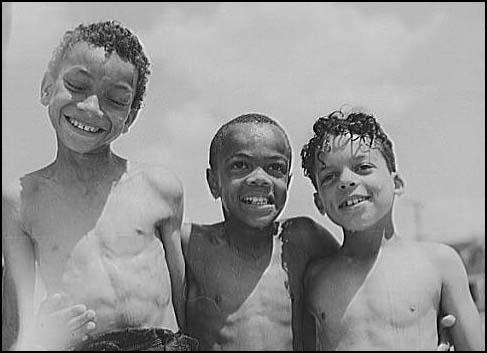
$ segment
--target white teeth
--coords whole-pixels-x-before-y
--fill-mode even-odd
[[[74,126],[80,129],[85,131],[94,133],[99,131],[100,129],[95,127],[87,126],[82,124],[76,120],[72,118],[68,118],[69,122]]]
[[[245,203],[255,205],[262,206],[260,205],[265,205],[269,204],[268,199],[264,197],[251,196],[247,196],[242,199]]]
[[[343,204],[341,205],[347,207],[355,205],[361,202],[366,200],[366,198],[354,198],[356,199],[348,200]]]

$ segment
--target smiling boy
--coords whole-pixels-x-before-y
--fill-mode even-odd
[[[306,264],[313,256],[335,251],[338,247],[336,240],[325,230],[310,219],[302,217],[280,222],[275,221],[285,206],[290,179],[291,155],[290,143],[283,129],[273,120],[262,114],[245,114],[232,120],[221,127],[211,142],[210,151],[210,167],[207,171],[207,180],[211,193],[215,199],[221,198],[224,222],[208,225],[189,224],[183,228],[182,239],[187,271],[186,333],[199,340],[200,348],[204,350],[282,350],[303,349],[303,325],[312,321],[303,317],[302,304],[302,278]]]
[[[173,303],[171,286],[176,294],[182,290],[183,273],[177,273],[181,250],[180,235],[183,207],[183,191],[178,179],[166,169],[127,162],[112,151],[111,143],[128,130],[135,119],[141,106],[149,73],[149,62],[138,39],[131,31],[114,21],[79,26],[65,33],[63,40],[55,52],[42,81],[41,102],[46,108],[57,139],[57,154],[54,163],[21,178],[14,188],[3,191],[2,233],[7,263],[15,281],[19,301],[20,329],[18,349],[36,347],[55,349],[74,347],[85,350],[113,348],[124,349],[194,349],[193,342],[180,334]],[[32,300],[36,262],[49,297],[42,307],[37,318],[34,313]],[[166,239],[165,250],[159,238],[163,233]]]
[[[483,344],[479,314],[470,295],[466,273],[460,258],[454,250],[446,245],[406,240],[396,233],[392,217],[393,200],[403,192],[404,183],[396,169],[392,143],[373,116],[362,112],[345,113],[338,111],[318,119],[313,126],[315,135],[302,149],[303,167],[316,189],[314,199],[318,210],[344,229],[344,243],[336,255],[315,261],[307,271],[305,281],[306,303],[317,324],[321,350],[436,350],[438,337],[437,320],[441,312],[447,312],[457,317],[457,323],[451,330],[455,350],[483,350]]]

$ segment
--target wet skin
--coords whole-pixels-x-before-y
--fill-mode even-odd
[[[315,318],[318,326],[320,346],[321,350],[405,350],[436,350],[438,340],[437,320],[441,312],[447,312],[461,318],[451,330],[456,349],[478,349],[482,347],[479,316],[468,289],[466,273],[460,258],[452,248],[442,244],[422,243],[404,240],[396,234],[392,220],[392,208],[395,196],[402,194],[403,182],[397,173],[388,170],[385,160],[378,148],[370,149],[368,144],[352,143],[349,136],[330,137],[331,151],[319,157],[315,174],[318,186],[314,201],[321,213],[326,214],[344,229],[344,244],[335,256],[315,261],[308,270],[305,278],[306,302],[309,310]]]
[[[337,243],[331,235],[311,220],[303,217],[284,221],[280,226],[275,221],[285,205],[290,178],[289,171],[290,148],[285,137],[278,127],[268,124],[239,124],[231,127],[223,143],[216,169],[208,170],[208,182],[213,196],[221,199],[225,222],[211,225],[187,225],[182,232],[183,247],[188,271],[187,328],[187,332],[200,340],[200,348],[211,350],[261,350],[265,349],[282,350],[303,349],[302,275],[309,258],[337,249]]]
[[[53,325],[55,329],[40,331],[37,327],[35,340],[48,344],[54,343],[53,349],[77,342],[84,336],[127,327],[162,327],[177,331],[178,327],[171,297],[171,284],[178,288],[174,281],[182,282],[182,274],[173,273],[170,277],[168,267],[175,268],[172,255],[181,252],[179,235],[182,216],[182,188],[176,177],[163,168],[130,163],[111,152],[110,144],[129,128],[137,113],[131,109],[137,78],[136,68],[113,53],[107,57],[104,50],[81,42],[73,46],[54,71],[46,73],[42,84],[41,103],[48,107],[49,117],[56,132],[58,147],[56,160],[48,166],[25,176],[4,194],[5,211],[2,219],[8,224],[7,261],[16,275],[21,308],[22,333],[27,334],[27,325],[36,320],[32,317],[33,265],[34,257],[39,263],[39,269],[49,297],[41,307],[46,316],[41,319]],[[163,232],[168,238],[165,252],[159,239]],[[55,293],[63,293],[62,299],[56,298]]]

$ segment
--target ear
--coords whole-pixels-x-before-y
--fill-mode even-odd
[[[129,129],[130,126],[132,125],[136,118],[138,113],[138,110],[131,108],[129,113],[128,116],[127,120],[126,120],[123,128],[122,133],[127,133]]]
[[[315,205],[319,211],[321,213],[319,214],[325,215],[325,208],[319,195],[316,191],[313,195],[314,197],[314,201]]]
[[[46,72],[42,80],[41,87],[41,92],[40,101],[43,106],[47,106],[49,104],[54,88],[55,80],[51,72]]]
[[[405,185],[404,181],[398,174],[394,172],[393,174],[392,172],[394,184],[394,194],[398,196],[402,195],[404,192]]]
[[[210,168],[206,168],[206,179],[212,195],[215,199],[217,199],[221,196],[220,193],[220,189],[219,185],[218,178],[214,170]]]

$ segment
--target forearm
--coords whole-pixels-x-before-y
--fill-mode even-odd
[[[184,330],[185,326],[185,301],[186,297],[185,278],[185,265],[179,237],[173,237],[173,239],[165,244],[166,261],[169,269],[171,283],[172,299],[178,322],[180,328]]]
[[[17,304],[17,316],[19,325],[18,330],[17,340],[23,342],[32,340],[34,331],[32,327],[35,321],[34,304],[33,296],[35,279],[35,265],[33,259],[33,254],[29,255],[26,251],[25,247],[19,247],[12,243],[12,239],[4,242],[6,249],[6,267],[11,280],[5,283],[11,286],[9,293],[16,296],[11,300],[16,300]],[[26,256],[19,256],[22,252]]]
[[[185,300],[186,296],[185,287],[185,265],[181,242],[180,228],[178,228],[179,224],[176,224],[177,227],[171,226],[162,227],[159,232],[164,249],[166,262],[170,275],[172,300],[179,327],[184,330],[185,324]]]

